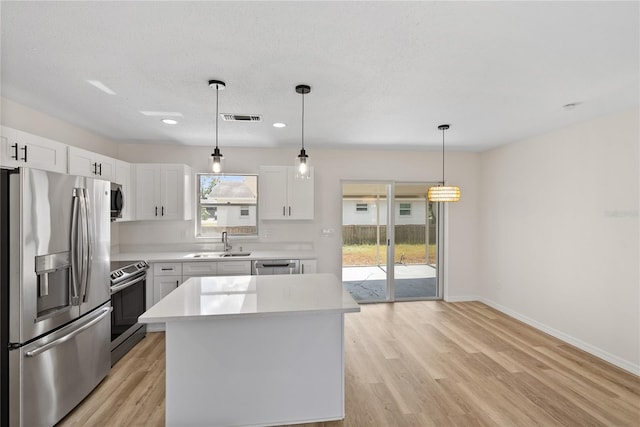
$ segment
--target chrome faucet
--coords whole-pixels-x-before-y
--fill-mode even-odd
[[[228,242],[228,235],[227,231],[223,231],[222,234],[222,242],[224,245],[224,252],[226,252],[233,248],[232,247]]]

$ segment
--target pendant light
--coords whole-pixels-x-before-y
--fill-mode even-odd
[[[295,87],[296,92],[302,95],[302,122],[301,145],[301,150],[296,160],[296,178],[310,178],[310,166],[308,160],[308,156],[306,153],[304,146],[304,95],[310,93],[311,89],[309,85],[300,84]]]
[[[217,80],[208,80],[209,87],[216,90],[216,104],[215,127],[215,141],[216,143],[214,151],[211,156],[209,160],[209,164],[210,168],[213,173],[222,173],[222,162],[223,156],[218,146],[218,118],[219,120],[218,103],[219,91],[224,90],[226,85],[223,81]]]
[[[445,186],[444,171],[444,138],[445,130],[449,129],[451,125],[445,124],[438,126],[438,130],[442,130],[443,135],[442,152],[442,184],[437,186],[429,187],[427,195],[429,202],[457,202],[460,198],[460,188],[457,186]]]

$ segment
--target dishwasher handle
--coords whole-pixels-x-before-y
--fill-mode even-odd
[[[283,267],[287,268],[291,267],[295,265],[294,263],[290,263],[286,262],[288,263],[272,263],[266,264],[268,263],[260,264],[256,264],[257,269],[258,268],[272,268]]]
[[[271,260],[255,260],[252,264],[252,274],[255,275],[290,274],[299,274],[299,260],[295,259],[273,259]]]

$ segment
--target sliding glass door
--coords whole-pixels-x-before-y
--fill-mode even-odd
[[[360,302],[375,302],[404,300],[440,299],[442,289],[438,284],[438,259],[437,255],[439,206],[428,202],[425,195],[431,183],[361,182],[343,182],[342,196],[343,200],[343,247],[342,254],[344,287]]]
[[[396,183],[394,190],[394,247],[393,290],[394,300],[409,300],[438,298],[436,250],[437,236],[437,204],[428,201],[426,196],[427,184]]]
[[[343,282],[345,286],[357,301],[368,302],[375,302],[388,301],[390,296],[388,281],[388,247],[387,228],[388,208],[387,204],[390,183],[376,183],[354,182],[352,183],[343,183],[343,249],[342,253],[343,265]]]

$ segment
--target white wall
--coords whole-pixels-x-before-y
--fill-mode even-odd
[[[0,98],[0,120],[3,125],[57,141],[65,144],[74,146],[112,157],[117,157],[118,147],[118,143],[102,136],[78,127],[5,98]]]
[[[584,123],[486,152],[481,155],[480,252],[482,278],[478,293],[484,301],[618,365],[640,374],[640,323],[638,194],[639,190],[639,111],[635,109]]]
[[[342,180],[392,180],[412,182],[437,181],[441,173],[441,152],[352,151],[314,149],[311,144],[308,150],[310,160],[315,169],[315,203],[316,219],[312,221],[261,221],[259,228],[259,243],[307,242],[318,253],[318,271],[341,275]],[[477,294],[475,286],[478,280],[478,205],[479,155],[475,153],[447,153],[447,179],[461,186],[463,194],[462,201],[449,207],[449,226],[451,230],[449,240],[451,272],[445,276],[449,282],[446,298],[465,299]],[[133,245],[152,245],[156,247],[195,244],[204,241],[195,239],[193,221],[155,222],[120,223],[119,239],[121,247]],[[120,147],[119,157],[130,162],[147,162],[186,163],[193,168],[194,173],[206,171],[211,148],[169,145],[163,146],[153,146],[142,144],[125,144]],[[229,173],[257,173],[259,165],[280,165],[293,164],[297,149],[247,149],[226,147],[222,144],[221,149],[225,156],[225,170]],[[321,229],[333,229],[333,235],[322,236]],[[246,239],[237,244],[251,244]]]

